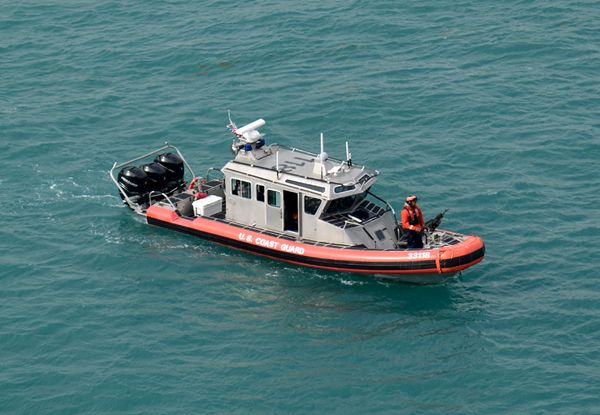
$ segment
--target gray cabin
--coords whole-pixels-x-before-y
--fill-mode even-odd
[[[369,191],[377,179],[378,171],[352,164],[349,154],[347,160],[330,159],[324,151],[319,155],[277,144],[265,145],[262,135],[238,133],[232,147],[236,157],[222,168],[224,176],[225,217],[227,221],[283,234],[287,237],[308,242],[323,244],[335,244],[376,249],[396,249],[398,242],[396,232],[397,224],[394,212],[390,205]]]

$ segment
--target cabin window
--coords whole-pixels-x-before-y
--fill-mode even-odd
[[[321,202],[321,200],[313,197],[305,196],[304,199],[304,212],[311,215],[314,215],[317,211],[320,206]]]
[[[371,177],[367,174],[365,174],[358,180],[358,184],[364,185],[363,184],[370,180]]]
[[[265,196],[265,189],[263,185],[257,184],[256,187],[256,197],[257,201],[264,202]]]
[[[340,193],[353,190],[355,189],[355,185],[353,184],[349,184],[351,185],[340,185],[335,187],[334,190],[335,193]]]
[[[311,185],[313,184],[305,183],[300,181],[288,179],[286,179],[285,182],[293,185],[305,188],[321,193],[325,192],[325,188],[321,186]]]
[[[247,199],[251,199],[251,183],[249,182],[237,179],[232,179],[232,185],[231,189],[232,195],[240,196]]]
[[[267,192],[267,202],[269,206],[275,207],[279,208],[281,205],[281,194],[279,191],[269,190]]]
[[[251,184],[250,182],[242,181],[242,197],[244,198],[251,199]]]
[[[232,179],[231,182],[231,194],[234,195],[239,195],[240,191],[240,180],[236,179]]]

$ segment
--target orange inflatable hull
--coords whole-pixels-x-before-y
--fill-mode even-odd
[[[171,229],[196,236],[241,250],[290,263],[317,268],[338,271],[368,274],[380,274],[391,277],[403,275],[414,275],[410,282],[421,282],[418,277],[425,274],[453,274],[482,261],[485,253],[485,245],[481,238],[474,236],[467,236],[465,240],[457,244],[437,249],[399,250],[388,250],[337,248],[313,245],[271,236],[217,221],[200,217],[193,219],[183,218],[173,211],[153,204],[146,212],[147,220],[149,224]],[[436,278],[441,281],[446,278]]]

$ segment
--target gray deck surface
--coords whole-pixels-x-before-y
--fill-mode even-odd
[[[320,174],[315,172],[315,167],[317,155],[278,144],[273,144],[270,146],[271,154],[256,160],[252,160],[237,156],[235,162],[275,171],[277,168],[277,152],[279,161],[279,171],[317,180],[323,180]],[[377,171],[353,164],[349,169],[340,172],[335,175],[328,175],[330,181],[342,183],[353,182],[366,174],[370,176],[377,176]],[[328,170],[341,164],[341,160],[329,158],[325,164]]]

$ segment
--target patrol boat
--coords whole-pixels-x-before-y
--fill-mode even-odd
[[[321,152],[316,154],[279,144],[266,144],[264,136],[257,130],[266,124],[262,118],[238,129],[229,116],[229,129],[234,135],[231,149],[235,157],[221,169],[209,168],[203,177],[197,176],[178,148],[167,143],[163,147],[123,163],[114,163],[109,175],[115,184],[124,203],[136,213],[145,217],[148,224],[162,227],[193,235],[240,250],[299,265],[329,270],[362,274],[420,284],[438,283],[482,260],[486,250],[481,238],[438,229],[443,213],[427,223],[423,235],[424,248],[408,249],[392,206],[371,191],[379,175],[379,171],[353,163],[347,141],[345,161],[327,156],[321,133]]]

